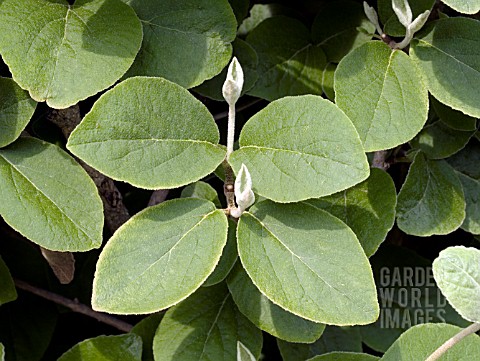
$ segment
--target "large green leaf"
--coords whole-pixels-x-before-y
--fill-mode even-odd
[[[470,14],[475,14],[480,11],[480,2],[477,1],[479,0],[442,0],[442,2],[446,4],[453,9],[461,13]]]
[[[9,270],[7,266],[4,262],[0,256],[0,306],[6,303],[14,300],[17,298],[17,294],[15,286]]]
[[[464,194],[466,203],[466,216],[461,228],[473,234],[480,234],[480,181],[467,176],[462,173],[458,172],[457,174],[462,184]]]
[[[480,82],[480,40],[478,36],[480,29],[480,22],[473,19],[456,17],[438,20],[418,37],[411,41],[410,54],[415,63],[421,68],[424,80],[433,96],[441,102],[468,115],[478,118],[480,117],[480,93],[477,86]]]
[[[469,140],[474,135],[476,130],[470,131],[455,130],[441,121],[437,121],[425,127],[421,131],[410,143],[412,147],[421,150],[431,159],[441,159],[446,158],[456,153],[465,147]]]
[[[340,352],[333,352],[327,354],[316,356],[306,361],[372,361],[379,360],[379,357],[374,356],[369,354],[362,353]]]
[[[64,0],[5,0],[0,3],[0,53],[11,71],[16,82],[23,88],[28,90],[32,98],[38,101],[47,101],[48,105],[54,108],[66,108],[114,84],[128,69],[132,64],[141,44],[142,31],[140,22],[132,9],[118,0],[77,0],[74,5],[70,5]]]
[[[357,133],[349,119],[331,102],[316,96],[307,95],[303,96],[284,98],[271,103],[247,122],[243,128],[239,138],[240,148],[231,155],[230,161],[235,172],[239,172],[242,162],[248,167],[252,177],[254,191],[260,195],[278,202],[290,202],[328,195],[350,187],[368,178],[369,170],[367,160]]]
[[[254,324],[262,330],[280,339],[291,342],[304,343],[310,343],[315,341],[319,338],[325,329],[325,325],[306,320],[291,313],[276,305],[272,302],[256,288],[245,271],[238,262],[228,279],[228,286],[233,299],[241,312]]]
[[[421,130],[427,119],[428,109],[428,94],[423,82],[419,71],[410,58],[403,51],[390,49],[385,43],[378,41],[371,41],[355,49],[342,59],[337,68],[334,79],[335,99],[337,104],[353,122],[360,136],[366,151],[373,151],[395,147],[410,140]]]
[[[351,188],[324,198],[307,200],[306,202],[313,206],[323,209],[345,222],[355,233],[368,257],[374,254],[385,238],[387,234],[393,226],[395,220],[396,192],[394,182],[386,172],[372,167],[369,179]]]
[[[257,360],[255,356],[252,354],[250,350],[239,341],[237,343],[237,361],[255,361]]]
[[[411,327],[425,322],[454,324],[461,327],[468,326],[468,322],[463,319],[449,304],[435,284],[432,272],[431,261],[420,256],[414,252],[406,248],[385,244],[379,250],[370,260],[373,270],[380,306],[380,315],[375,323],[367,325],[361,327],[362,341],[373,350],[384,353],[404,331]]]
[[[456,170],[467,175],[472,178],[480,181],[480,143],[479,139],[472,138],[465,148],[451,157],[447,159],[448,163]]]
[[[0,343],[0,361],[4,361],[5,359],[5,352],[4,347],[2,343]]]
[[[310,33],[303,23],[295,19],[283,16],[276,16],[267,19],[262,22],[249,33],[246,40],[257,52],[259,62],[258,69],[259,78],[252,90],[248,94],[269,100],[274,100],[289,95],[313,94],[322,95],[322,72],[326,64],[326,57],[321,47],[312,43],[310,37]]]
[[[27,92],[23,91],[12,79],[0,77],[0,147],[3,147],[11,143],[17,139],[28,123],[33,114],[37,104],[29,97]]]
[[[343,222],[326,212],[304,203],[290,204],[277,204],[270,201],[262,201],[241,216],[237,230],[238,248],[241,261],[250,278],[260,291],[276,304],[290,312],[311,321],[339,325],[367,324],[375,321],[379,312],[372,272],[367,259],[354,233]]]
[[[314,20],[312,27],[312,37],[314,42],[322,47],[327,57],[328,61],[338,63],[348,52],[357,47],[370,40],[375,30],[375,26],[369,21],[365,15],[363,7],[360,3],[355,2],[351,0],[341,0],[326,4],[321,10]]]
[[[153,348],[153,339],[160,322],[164,315],[164,312],[159,312],[153,314],[146,317],[135,325],[130,332],[137,335],[141,337],[143,346],[142,349],[142,361],[154,361]]]
[[[392,0],[377,0],[378,11],[381,23],[384,24],[384,30],[388,35],[392,36],[396,36],[400,37],[405,35],[405,26],[400,23],[397,16],[394,12],[392,6]],[[427,10],[431,10],[434,4],[435,4],[435,0],[409,0],[408,2],[411,8],[413,19],[422,13]]]
[[[99,336],[95,338],[85,340],[79,343],[63,354],[57,361],[141,361],[142,349],[142,341],[140,337],[134,334],[124,334],[126,335],[112,336]]]
[[[187,88],[193,87],[216,75],[227,65],[232,53],[231,43],[235,38],[237,22],[234,14],[227,0],[197,0],[193,1],[163,0],[122,0],[134,8],[143,25],[144,36],[142,46],[132,67],[126,75],[161,76]]]
[[[284,15],[291,14],[291,9],[286,6],[275,3],[268,4],[254,4],[251,8],[249,12],[249,16],[244,19],[238,30],[238,36],[245,36],[249,33],[262,22],[268,18],[278,15]]]
[[[440,255],[433,261],[433,273],[438,286],[449,302],[463,318],[472,322],[480,322],[480,250],[473,248],[468,248],[461,246],[456,247],[450,247],[440,252]]]
[[[262,332],[252,324],[238,311],[224,283],[215,286],[201,289],[183,302],[167,311],[155,335],[153,348],[156,361],[206,361],[210,360],[221,361],[237,360],[237,341],[242,342],[258,360],[262,345]]]
[[[199,288],[213,270],[218,262],[227,238],[227,219],[222,210],[217,210],[213,203],[202,199],[186,198],[168,201],[140,212],[119,228],[106,245],[99,258],[93,286],[92,304],[95,310],[121,314],[152,313],[169,307],[183,300]]]
[[[281,340],[277,340],[277,343],[284,361],[291,361],[306,360],[317,355],[329,353],[333,351],[362,352],[362,340],[358,327],[345,327],[327,326],[320,339],[313,343],[309,344],[293,343],[289,343]]]
[[[225,150],[218,146],[219,132],[212,116],[204,105],[194,98],[188,91],[176,84],[161,78],[136,77],[128,79],[103,95],[96,103],[80,124],[71,134],[67,146],[70,151],[93,167],[114,179],[125,181],[142,188],[153,189],[161,188],[165,189],[178,187],[195,181],[211,173],[224,160]]]
[[[190,198],[188,197],[204,199],[208,200],[212,202],[219,208],[221,208],[221,204],[218,195],[217,191],[209,184],[205,182],[199,181],[189,185],[182,190],[181,195],[182,198]]]
[[[103,210],[102,203],[94,183],[81,166],[71,157],[57,146],[32,138],[21,138],[14,143],[7,147],[0,150],[0,179],[2,186],[0,190],[0,214],[8,224],[29,239],[47,249],[59,251],[84,251],[100,247],[102,241],[103,219]]]
[[[442,122],[443,122],[450,127],[457,130],[463,130],[468,131],[477,129],[476,125],[477,121],[476,119],[468,116],[459,111],[453,109],[449,107],[435,99],[436,98],[431,97],[431,104],[436,113]]]
[[[459,228],[465,218],[465,201],[461,184],[454,170],[443,160],[428,160],[423,153],[418,152],[411,165],[405,182],[402,187],[398,196],[397,213],[397,223],[399,228],[408,234],[420,236],[430,236],[434,234],[447,234]]]
[[[429,323],[415,326],[406,331],[390,348],[381,359],[383,361],[415,361],[424,360],[446,341],[462,330],[460,327],[447,324],[427,324]],[[480,358],[480,337],[473,333],[452,347],[442,356],[441,360],[470,361]]]

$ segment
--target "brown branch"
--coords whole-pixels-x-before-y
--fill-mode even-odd
[[[79,160],[79,162],[93,180],[97,187],[104,205],[105,221],[108,227],[112,233],[130,218],[128,211],[123,202],[122,196],[113,181],[93,168]],[[48,119],[60,128],[66,139],[68,139],[70,134],[81,121],[80,109],[78,104],[66,109],[51,110]]]
[[[60,305],[67,307],[73,311],[93,318],[100,322],[107,324],[123,332],[130,332],[133,326],[130,324],[107,314],[94,311],[94,310],[76,300],[72,300],[54,293],[34,286],[26,282],[16,279],[14,281],[17,288],[23,290]]]
[[[226,160],[224,160],[223,165],[225,173],[224,189],[224,193],[227,201],[227,215],[229,215],[230,208],[231,209],[236,207],[235,203],[234,184],[234,175],[233,170],[229,164]]]

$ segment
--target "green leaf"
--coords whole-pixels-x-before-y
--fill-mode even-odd
[[[381,359],[375,356],[363,353],[338,352],[333,352],[327,354],[316,356],[306,361],[373,361]]]
[[[470,139],[475,133],[475,131],[462,131],[451,128],[441,121],[437,121],[425,127],[421,131],[410,143],[412,148],[422,150],[429,159],[441,159],[449,157],[464,148]]]
[[[450,127],[457,130],[472,131],[477,129],[476,125],[477,121],[476,119],[468,116],[459,111],[457,111],[441,103],[437,100],[431,96],[431,103],[435,112],[439,116],[440,120]]]
[[[387,173],[379,169],[372,168],[369,179],[353,187],[330,196],[318,199],[312,199],[305,201],[309,204],[317,208],[324,209],[344,222],[352,229],[358,238],[367,256],[369,257],[374,254],[392,227],[395,221],[396,191],[393,181]]]
[[[392,6],[392,0],[378,0],[377,3],[378,7],[378,11],[381,23],[383,23],[385,32],[389,35],[399,37],[405,36],[406,31],[404,26],[399,22],[398,18],[394,12]],[[434,4],[435,4],[435,0],[411,0],[408,1],[412,11],[413,19],[422,13],[427,10],[431,10]]]
[[[134,334],[124,334],[126,335],[112,336],[100,336],[83,341],[74,346],[60,357],[57,361],[115,361],[119,360],[124,361],[141,361],[142,349],[142,341],[140,337]]]
[[[337,68],[334,79],[335,99],[337,104],[353,122],[367,152],[392,148],[410,140],[421,130],[427,120],[428,108],[428,94],[421,77],[420,73],[413,62],[403,51],[390,49],[385,43],[378,41],[371,41],[355,49],[342,59]]]
[[[435,284],[432,272],[432,262],[424,258],[407,248],[385,244],[380,249],[370,260],[373,270],[380,306],[380,316],[375,323],[367,325],[361,327],[362,341],[373,350],[384,353],[405,330],[413,326],[427,322],[455,324],[462,327],[468,325],[449,304]]]
[[[15,286],[9,270],[7,266],[3,260],[0,255],[0,306],[4,304],[17,299],[17,294]]]
[[[27,238],[45,248],[57,251],[84,251],[100,247],[102,241],[103,219],[103,206],[95,185],[83,168],[71,157],[57,146],[32,138],[21,138],[14,143],[0,151],[0,214],[9,225]]]
[[[322,89],[323,93],[327,96],[327,98],[333,102],[335,97],[334,86],[334,74],[336,70],[337,66],[336,64],[332,63],[328,63],[324,69],[322,75]]]
[[[153,339],[160,322],[164,315],[163,311],[158,313],[155,313],[145,318],[139,322],[134,326],[130,332],[137,335],[141,337],[143,346],[142,349],[142,361],[154,361],[153,350]]]
[[[188,197],[203,199],[213,202],[216,206],[220,208],[221,206],[220,200],[219,200],[217,191],[209,184],[201,181],[198,181],[194,183],[187,186],[182,190],[181,195],[182,198],[190,198]]]
[[[473,19],[456,17],[438,20],[417,38],[411,42],[410,53],[411,57],[421,70],[429,91],[436,99],[454,109],[459,110],[466,114],[476,118],[480,118],[480,92],[478,92],[478,85],[480,81],[480,40],[477,35],[480,31],[480,22]]]
[[[276,305],[272,302],[256,288],[241,265],[237,264],[228,279],[228,286],[233,299],[241,312],[256,326],[262,330],[280,339],[291,342],[304,343],[310,343],[316,341],[322,334],[325,328],[325,325],[306,320],[287,311]]]
[[[476,0],[442,0],[442,2],[458,12],[466,14],[475,14],[480,11],[480,3]]]
[[[142,46],[127,76],[142,75],[163,77],[186,88],[191,88],[216,75],[226,66],[232,55],[232,47],[230,43],[235,39],[237,23],[235,16],[227,0],[204,0],[188,1],[166,0],[122,0],[133,7],[142,22],[144,35]]]
[[[348,118],[331,102],[316,96],[309,96],[289,97],[272,102],[248,121],[243,128],[239,139],[240,149],[232,153],[230,161],[235,172],[239,171],[243,162],[251,173],[254,191],[260,195],[278,202],[290,202],[328,195],[350,187],[368,178],[369,172],[367,160],[356,131]]]
[[[233,11],[237,20],[237,24],[240,25],[244,19],[248,15],[249,7],[249,0],[228,0],[229,3],[232,8]]]
[[[467,176],[462,173],[458,172],[457,175],[461,181],[465,198],[466,204],[466,216],[461,228],[470,233],[475,234],[480,234],[480,181],[474,179]]]
[[[349,0],[340,0],[325,5],[316,17],[312,26],[312,35],[313,41],[323,49],[327,57],[328,61],[337,63],[348,53],[355,48],[370,40],[375,30],[375,26],[366,18],[362,4]]]
[[[424,360],[446,341],[462,330],[460,327],[447,324],[427,324],[429,323],[415,326],[406,331],[391,347],[380,360],[385,361],[415,361]],[[480,356],[480,337],[475,334],[471,334],[452,347],[442,356],[441,360],[470,361]]]
[[[217,284],[223,281],[228,275],[232,269],[238,257],[236,238],[236,222],[230,219],[229,218],[228,225],[228,231],[227,242],[223,250],[222,255],[219,261],[214,270],[207,279],[202,286],[209,286]]]
[[[140,314],[156,312],[178,303],[194,292],[206,280],[217,264],[227,239],[227,219],[222,210],[217,210],[213,203],[202,199],[187,198],[168,201],[146,209],[133,217],[116,231],[103,250],[98,260],[93,287],[92,305],[95,310],[121,314]]]
[[[131,66],[140,47],[142,38],[142,31],[140,22],[132,9],[118,0],[77,0],[73,6],[62,0],[50,0],[46,1],[30,0],[5,0],[0,3],[0,53],[11,72],[15,81],[23,88],[28,90],[31,97],[37,101],[46,101],[49,106],[55,108],[66,108],[103,90],[114,84]]]
[[[278,15],[285,15],[291,13],[291,9],[285,6],[278,4],[275,3],[271,4],[254,4],[250,10],[250,15],[244,19],[238,30],[238,35],[245,36],[249,33],[255,28],[262,22],[268,18]]]
[[[480,322],[480,250],[473,248],[468,248],[461,246],[450,247],[440,252],[439,256],[433,261],[433,274],[438,286],[449,302],[458,313],[465,319],[472,322]]]
[[[0,147],[3,147],[15,141],[20,135],[27,125],[35,110],[36,106],[36,102],[31,99],[28,95],[28,93],[21,89],[12,79],[0,77]]]
[[[248,348],[239,341],[237,343],[237,361],[256,361],[256,359],[255,357]]]
[[[164,189],[175,188],[196,181],[212,172],[223,161],[226,151],[218,145],[219,132],[212,116],[204,105],[194,98],[189,92],[178,85],[161,78],[136,77],[126,80],[100,97],[91,110],[70,136],[67,147],[70,151],[90,165],[113,179],[125,181],[141,188],[152,189]]]
[[[258,69],[259,78],[252,90],[247,93],[271,101],[289,95],[315,94],[322,95],[322,72],[327,62],[325,55],[321,47],[313,44],[310,38],[310,33],[303,23],[298,20],[284,16],[277,16],[267,19],[262,22],[249,33],[246,40],[257,52],[259,62]]]
[[[221,360],[229,361],[237,359],[237,341],[242,342],[258,360],[262,345],[262,336],[261,331],[251,324],[237,309],[225,285],[220,284],[212,287],[199,289],[196,293],[183,302],[167,311],[155,335],[153,348],[156,361],[178,360],[187,361],[194,361]]]
[[[242,95],[251,89],[254,85],[258,78],[257,68],[258,64],[258,58],[256,53],[252,46],[238,37],[233,43],[233,54],[238,60],[244,72],[245,81],[242,90]],[[222,86],[226,79],[228,67],[225,67],[220,74],[211,79],[206,81],[192,90],[195,91],[202,95],[218,101],[225,101],[222,92]]]
[[[4,347],[2,343],[0,343],[0,361],[4,361],[5,359],[5,352]]]
[[[419,152],[411,165],[406,179],[398,195],[397,214],[397,226],[407,234],[419,236],[430,236],[434,234],[448,234],[459,228],[465,218],[465,201],[461,184],[454,170],[444,160],[428,160],[423,153]]]
[[[367,259],[354,233],[342,222],[328,213],[305,203],[289,204],[277,204],[270,201],[263,201],[254,206],[242,215],[238,224],[237,233],[239,255],[243,265],[249,276],[258,289],[273,302],[291,313],[312,321],[338,325],[364,324],[374,322],[379,312],[372,272]]]
[[[448,163],[456,170],[468,176],[477,180],[480,180],[480,168],[479,164],[480,154],[480,140],[472,138],[465,148],[451,157],[447,159]]]
[[[290,343],[280,340],[277,341],[282,357],[284,361],[291,361],[306,360],[317,355],[330,353],[331,351],[337,351],[362,352],[362,340],[358,327],[343,327],[327,326],[321,338],[315,342],[310,344]]]

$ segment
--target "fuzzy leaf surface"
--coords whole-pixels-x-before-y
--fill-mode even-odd
[[[93,287],[92,305],[95,310],[121,314],[140,314],[156,312],[176,304],[187,297],[200,287],[214,269],[219,260],[227,239],[227,220],[223,211],[217,210],[214,204],[206,200],[190,198],[168,201],[146,209],[133,217],[116,231],[103,250],[98,260]]]
[[[34,138],[21,138],[9,146],[0,150],[0,181],[2,185],[0,189],[0,214],[9,225],[27,238],[45,248],[55,251],[85,251],[100,247],[102,242],[103,220],[103,206],[95,185],[83,168],[69,155],[58,147]]]
[[[218,145],[219,132],[212,116],[204,105],[193,97],[188,91],[176,84],[161,78],[135,77],[124,81],[100,97],[91,110],[71,134],[67,146],[70,151],[96,169],[114,179],[125,181],[137,187],[149,189],[170,189],[191,183],[211,173],[223,161],[226,151]]]

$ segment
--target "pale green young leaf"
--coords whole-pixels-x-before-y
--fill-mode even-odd
[[[465,218],[465,201],[461,184],[454,170],[443,160],[428,160],[423,153],[418,152],[411,165],[406,179],[398,195],[397,214],[397,226],[407,234],[419,236],[430,236],[434,234],[448,234],[459,228]]]
[[[458,12],[466,14],[473,14],[471,15],[478,13],[480,10],[480,2],[477,0],[442,0],[442,2]]]
[[[480,82],[480,39],[477,35],[480,31],[480,22],[475,19],[456,17],[439,20],[418,36],[411,42],[410,53],[412,59],[422,71],[424,80],[431,94],[441,102],[454,109],[459,110],[466,114],[476,118],[480,118],[480,93],[477,86]]]
[[[257,71],[259,76],[255,86],[247,93],[270,101],[287,96],[310,94],[322,95],[322,72],[327,62],[326,57],[321,47],[312,43],[310,37],[310,33],[303,23],[298,20],[284,16],[277,16],[267,19],[262,22],[249,33],[246,40],[257,52],[259,62]]]
[[[226,242],[228,225],[226,217],[222,210],[217,210],[213,203],[202,199],[186,198],[168,201],[146,209],[136,215],[116,231],[103,250],[98,260],[93,286],[92,305],[95,310],[121,314],[142,314],[155,312],[177,304],[198,289],[212,272],[219,260]]]
[[[367,152],[392,148],[411,140],[422,128],[427,120],[428,108],[428,93],[421,78],[420,72],[408,56],[400,50],[392,50],[385,43],[378,41],[371,41],[355,49],[342,59],[337,68],[334,79],[335,100],[337,104],[353,122]]]
[[[464,148],[469,141],[471,137],[475,134],[475,130],[471,131],[466,131],[456,130],[450,127],[441,121],[437,121],[423,128],[420,132],[410,143],[411,147],[423,151],[429,159],[441,159],[449,157]]]
[[[242,342],[258,360],[262,345],[262,332],[247,320],[237,309],[225,284],[220,284],[209,288],[201,288],[186,300],[167,311],[155,335],[153,348],[156,361],[180,360],[185,361],[204,361],[211,360],[226,361],[237,360],[237,341]]]
[[[466,216],[461,228],[468,232],[476,235],[480,235],[480,181],[472,178],[457,171],[457,176],[458,176],[462,184],[464,194],[466,203]]]
[[[341,352],[334,352],[322,355],[319,355],[307,360],[308,361],[372,361],[379,360],[380,358],[372,355],[363,353]]]
[[[450,247],[440,252],[439,256],[433,261],[433,273],[438,286],[449,302],[462,317],[467,320],[473,322],[480,322],[480,250],[473,248],[468,248],[461,246]]]
[[[228,286],[233,299],[241,312],[254,324],[262,330],[280,339],[291,342],[302,343],[310,343],[316,341],[322,334],[325,328],[325,325],[306,320],[289,312],[278,306],[271,301],[257,289],[241,265],[238,262],[228,278]]]
[[[358,135],[349,118],[331,102],[317,96],[307,95],[306,96],[288,97],[273,102],[250,119],[243,128],[239,139],[240,149],[232,153],[230,161],[235,172],[239,171],[243,162],[251,173],[254,192],[260,195],[278,202],[290,202],[328,195],[350,187],[366,179],[369,174],[368,163]]]
[[[142,341],[142,361],[154,361],[153,350],[153,339],[160,322],[164,315],[164,312],[160,312],[152,314],[146,317],[135,325],[130,332],[137,335],[141,337]]]
[[[163,77],[186,88],[190,88],[196,86],[218,74],[228,63],[232,54],[232,47],[230,43],[235,39],[237,23],[235,16],[227,0],[204,0],[188,1],[166,0],[121,0],[132,6],[142,22],[144,35],[142,46],[133,64],[126,76],[133,76],[138,75]]]
[[[349,0],[342,0],[329,3],[322,7],[320,11],[314,20],[312,27],[312,38],[315,44],[320,45],[324,51],[328,61],[337,63],[348,53],[355,48],[370,40],[375,31],[375,27],[367,18],[364,12],[362,4]]]
[[[472,138],[465,148],[451,157],[447,159],[448,163],[456,170],[468,176],[477,180],[480,180],[480,168],[479,164],[480,154],[480,139]]]
[[[202,286],[208,287],[219,283],[223,281],[228,275],[234,266],[237,260],[238,256],[236,237],[236,222],[230,219],[228,221],[228,231],[227,242],[223,250],[222,255],[219,261],[214,270],[203,284]]]
[[[212,116],[204,105],[193,97],[188,91],[176,84],[161,78],[135,77],[126,80],[102,95],[82,121],[72,133],[67,144],[68,149],[91,166],[114,179],[128,182],[141,188],[152,189],[164,189],[175,188],[196,181],[212,172],[223,161],[226,151],[218,145],[219,132]]]
[[[0,306],[6,303],[13,301],[17,298],[17,294],[15,286],[9,270],[7,266],[0,256]]]
[[[182,198],[189,198],[189,197],[209,200],[215,204],[219,209],[221,206],[217,191],[209,184],[202,181],[198,181],[194,183],[187,186],[182,190],[181,195]]]
[[[305,203],[289,204],[277,204],[266,200],[257,204],[241,216],[237,229],[238,249],[241,261],[250,278],[259,290],[275,304],[296,315],[312,321],[338,325],[368,324],[375,321],[379,312],[372,272],[368,260],[355,235],[347,225],[325,211],[316,208]]]
[[[35,110],[36,106],[36,102],[31,99],[26,91],[22,90],[12,79],[0,77],[0,147],[3,147],[15,141],[20,135],[27,125]]]
[[[141,361],[142,349],[142,341],[140,337],[134,334],[123,334],[125,335],[111,336],[100,336],[82,341],[74,346],[60,357],[57,361]]]
[[[317,355],[329,353],[333,351],[356,352],[362,352],[362,340],[358,327],[345,327],[327,326],[320,339],[311,344],[291,343],[280,340],[276,340],[281,354],[284,361],[291,361],[306,360]]]
[[[436,98],[431,97],[431,104],[433,108],[440,119],[440,120],[453,129],[467,131],[472,131],[477,129],[476,125],[477,119],[468,116],[459,111],[453,109],[449,107],[435,99]]]
[[[405,36],[406,31],[405,26],[400,23],[396,15],[393,10],[392,5],[392,0],[378,0],[377,5],[381,23],[384,25],[384,29],[387,34],[391,36],[401,37]],[[412,14],[413,19],[417,18],[420,14],[427,10],[431,10],[436,0],[408,0],[409,4],[411,8]]]
[[[312,199],[305,201],[310,205],[327,211],[347,224],[355,233],[368,257],[374,254],[392,227],[395,221],[396,191],[393,181],[387,173],[379,169],[372,168],[370,176],[367,180],[348,189],[320,199]]]
[[[9,146],[0,150],[0,214],[9,225],[27,238],[47,249],[57,251],[84,251],[100,247],[102,241],[103,219],[103,207],[96,186],[82,167],[70,156],[58,147],[34,138],[21,138]]]
[[[415,326],[409,329],[401,335],[399,339],[390,347],[380,360],[383,361],[415,361],[424,360],[446,341],[462,330],[460,327],[455,326],[443,323],[437,324],[432,324],[428,323]],[[442,356],[441,360],[470,361],[480,358],[480,337],[475,334],[471,334],[452,347]]]
[[[118,0],[77,0],[74,5],[70,5],[64,0],[49,0],[45,1],[31,0],[5,0],[0,3],[0,53],[11,72],[15,81],[23,88],[29,91],[31,97],[37,101],[46,101],[49,106],[55,108],[66,108],[114,84],[131,66],[140,47],[142,39],[141,23],[131,8]]]
[[[239,341],[237,343],[237,361],[256,361],[256,359],[255,357],[248,348]]]
[[[258,58],[256,53],[252,46],[238,37],[232,44],[233,46],[233,54],[238,60],[245,74],[245,79],[241,94],[243,94],[250,90],[254,85],[258,78],[257,68],[258,64]],[[225,67],[220,74],[196,87],[193,90],[202,95],[218,101],[225,101],[222,92],[222,87],[227,75],[227,67]]]

